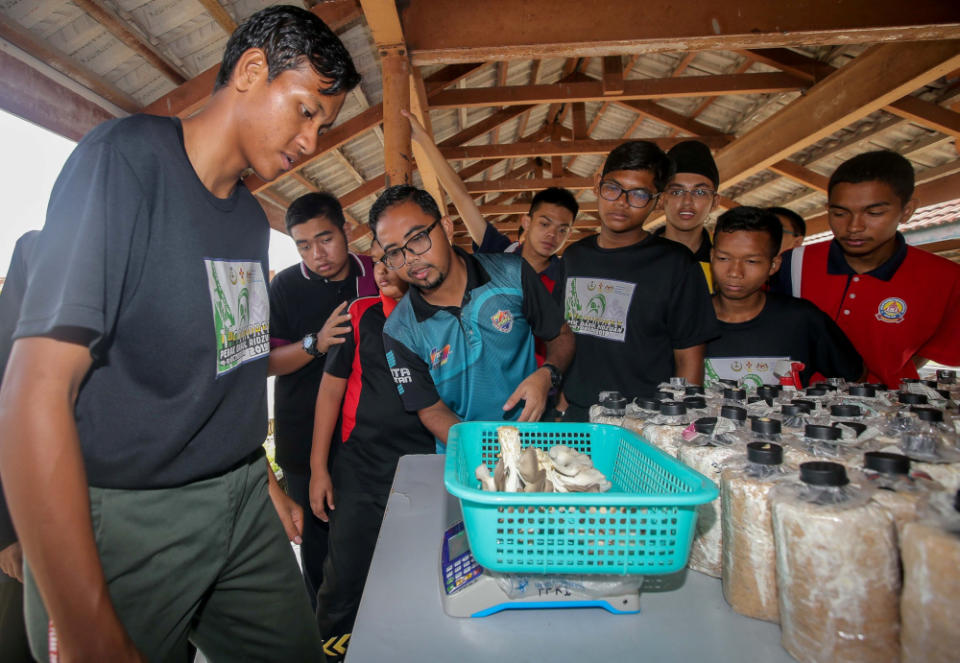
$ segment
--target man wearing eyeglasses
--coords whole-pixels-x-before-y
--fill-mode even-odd
[[[660,198],[660,204],[665,214],[665,225],[655,230],[653,234],[684,245],[689,249],[700,264],[712,293],[713,288],[710,267],[711,238],[704,226],[712,211],[716,208],[718,199],[719,173],[708,146],[697,140],[688,140],[676,144],[667,153],[674,166],[674,174]]]
[[[654,142],[630,141],[614,149],[608,156],[595,184],[601,227],[599,235],[585,238],[568,247],[564,255],[566,275],[565,287],[554,290],[554,297],[563,297],[565,319],[576,336],[577,352],[566,376],[558,410],[565,412],[565,421],[586,421],[589,406],[596,402],[600,391],[617,390],[629,398],[652,395],[659,383],[677,375],[696,385],[703,382],[704,342],[718,335],[717,323],[701,269],[690,252],[678,244],[646,232],[642,227],[672,175],[672,162]]]
[[[400,184],[386,189],[370,210],[370,226],[384,253],[384,264],[413,286],[384,324],[384,342],[387,360],[406,411],[417,412],[424,425],[439,440],[438,451],[443,451],[450,426],[460,421],[489,420],[537,421],[544,411],[550,389],[557,386],[574,353],[574,339],[559,309],[532,268],[520,256],[509,254],[469,254],[452,246],[453,225],[448,217],[442,217],[435,201],[426,191]],[[546,361],[538,369],[534,355],[534,335],[546,341]]]

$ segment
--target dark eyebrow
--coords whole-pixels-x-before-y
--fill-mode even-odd
[[[420,225],[416,226],[407,231],[407,233],[403,236],[405,240],[411,236],[411,235],[416,234],[424,230],[429,226],[426,225]]]

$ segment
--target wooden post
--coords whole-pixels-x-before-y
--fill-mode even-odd
[[[400,109],[410,109],[409,61],[405,47],[380,48],[381,65],[382,69],[384,140],[385,186],[412,183],[412,164],[411,133],[408,120],[400,114]]]

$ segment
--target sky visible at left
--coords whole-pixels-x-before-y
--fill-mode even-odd
[[[42,228],[50,194],[59,172],[75,146],[75,142],[0,110],[0,143],[3,147],[4,159],[0,159],[0,198],[3,202],[4,215],[0,222],[0,276],[6,275],[16,240],[27,231]],[[270,268],[276,272],[299,261],[292,239],[272,229],[270,244]]]

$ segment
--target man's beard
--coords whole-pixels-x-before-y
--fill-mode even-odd
[[[412,285],[421,291],[431,291],[439,287],[445,280],[447,274],[438,269],[432,265],[429,266],[437,270],[438,275],[434,281],[429,281],[423,284],[416,282],[411,282]]]

